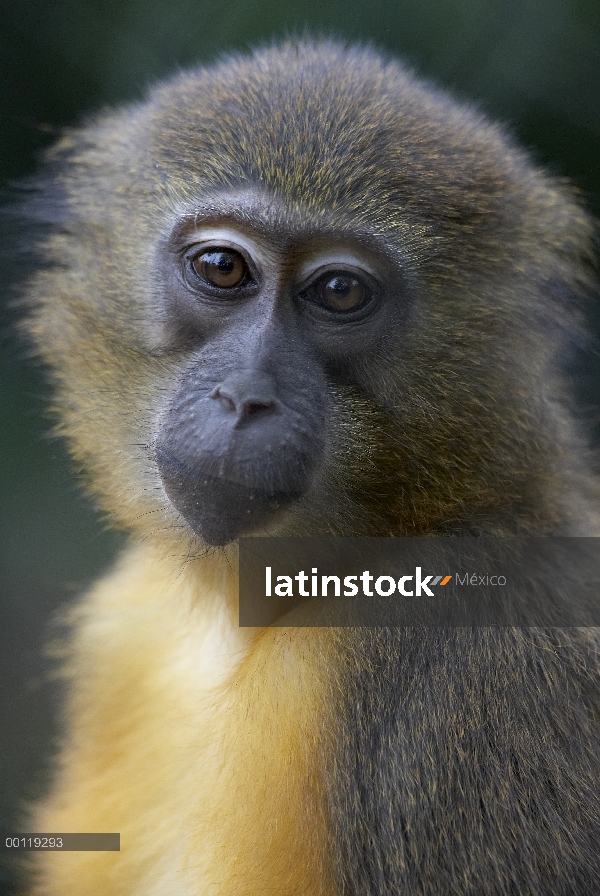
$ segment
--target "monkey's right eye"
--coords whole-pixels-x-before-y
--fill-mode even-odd
[[[204,281],[211,286],[220,289],[234,289],[242,285],[249,279],[250,273],[245,260],[241,254],[235,250],[227,248],[211,248],[202,252],[191,259],[191,265],[195,273]]]

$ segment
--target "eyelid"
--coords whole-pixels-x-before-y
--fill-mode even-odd
[[[321,272],[325,273],[329,271],[342,270],[360,277],[361,274],[371,278],[376,281],[375,275],[369,264],[363,259],[349,252],[345,253],[339,251],[324,254],[301,265],[299,272],[299,280],[304,281],[311,280]]]
[[[215,248],[231,249],[240,253],[251,269],[258,271],[264,270],[265,264],[265,258],[259,246],[252,240],[230,228],[208,227],[189,232],[185,241],[184,253],[187,257],[196,248],[198,255],[204,249]]]
[[[195,259],[204,254],[211,251],[216,253],[220,250],[229,250],[238,254],[242,257],[249,269],[255,269],[256,265],[252,256],[248,254],[242,246],[230,244],[224,241],[209,241],[195,242],[187,245],[183,253],[186,258]]]

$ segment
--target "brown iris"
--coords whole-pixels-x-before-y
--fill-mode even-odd
[[[195,257],[192,261],[192,265],[197,274],[210,285],[222,289],[231,289],[240,286],[248,276],[248,268],[242,255],[233,249],[223,248],[211,248]]]
[[[348,274],[341,274],[328,275],[320,279],[317,284],[317,291],[320,303],[329,309],[335,311],[346,312],[356,310],[363,305],[368,296],[367,290],[361,281]]]

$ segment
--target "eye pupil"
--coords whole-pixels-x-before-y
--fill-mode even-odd
[[[192,265],[196,273],[205,281],[212,286],[223,289],[231,289],[240,286],[248,277],[248,267],[242,255],[233,249],[217,248],[212,248],[201,253],[192,260]]]
[[[336,277],[329,282],[328,286],[338,297],[346,297],[352,288],[353,283],[348,278]]]
[[[319,291],[321,303],[331,310],[343,312],[357,310],[369,296],[363,283],[351,275],[341,274],[325,277],[321,282]]]

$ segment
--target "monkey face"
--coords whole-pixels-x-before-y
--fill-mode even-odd
[[[383,344],[393,319],[406,311],[407,298],[402,271],[380,248],[295,219],[287,210],[259,196],[233,196],[199,205],[179,219],[161,248],[157,265],[162,274],[163,339],[172,350],[185,349],[189,361],[161,417],[154,453],[164,488],[171,503],[204,542],[216,545],[267,527],[289,506],[301,500],[322,476],[324,459],[331,456],[336,435],[332,427],[336,386],[359,385],[364,357]]]
[[[32,216],[54,226],[42,242],[45,269],[29,285],[29,333],[54,374],[60,425],[102,506],[119,525],[162,542],[223,544],[245,533],[360,535],[432,534],[490,514],[514,519],[523,505],[539,508],[548,493],[547,475],[532,477],[530,469],[549,470],[562,425],[549,409],[554,357],[563,350],[584,283],[580,257],[589,251],[592,226],[564,187],[539,172],[500,129],[370,50],[308,42],[299,53],[294,42],[180,75],[152,91],[146,103],[100,116],[79,130],[70,131],[52,152],[52,175]]]

